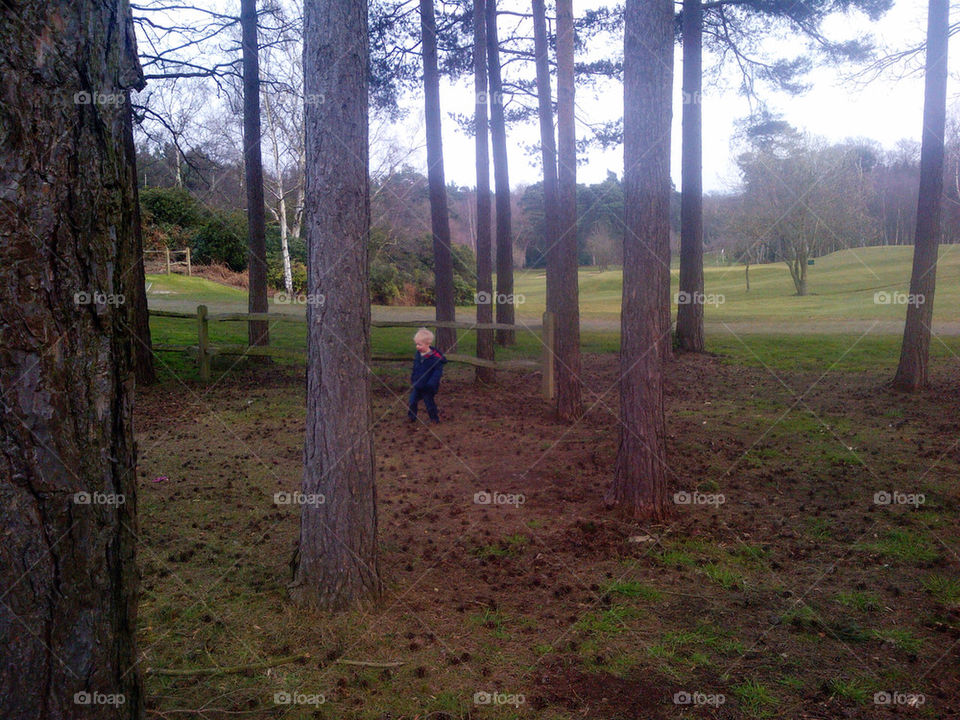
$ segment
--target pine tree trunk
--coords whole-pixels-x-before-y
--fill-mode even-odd
[[[3,590],[0,618],[0,694],[3,718],[58,720],[125,720],[142,718],[144,707],[135,640],[139,576],[135,561],[137,533],[136,462],[132,417],[134,383],[130,313],[125,301],[135,296],[136,267],[143,259],[136,246],[136,199],[129,137],[128,89],[143,86],[127,2],[26,0],[0,4],[0,53],[4,98],[0,106],[0,238],[0,478],[3,541],[0,545],[0,586]]]
[[[664,245],[669,246],[670,158],[673,16],[671,0],[627,0],[625,12],[624,87],[625,228],[621,325],[620,440],[613,483],[606,496],[607,503],[636,519],[661,520],[667,515],[667,479],[663,385],[663,354],[669,342],[669,327],[665,333],[662,318],[662,287],[669,270],[663,266]]]
[[[485,0],[474,0],[474,17],[478,19],[474,25],[474,54],[476,154],[477,193],[476,204],[477,308],[477,323],[493,323],[493,299],[491,240],[491,210],[487,102],[487,70],[486,55]],[[477,358],[494,361],[494,331],[480,330],[476,334]],[[489,383],[495,381],[495,372],[492,368],[476,367],[475,378],[477,382]]]
[[[576,188],[576,151],[574,49],[575,35],[572,0],[557,0],[558,122],[558,181],[559,219],[558,264],[557,364],[556,373],[557,415],[560,420],[570,422],[579,419],[583,414],[580,354],[577,219]]]
[[[704,290],[703,256],[702,177],[702,125],[701,96],[702,72],[702,12],[701,0],[684,0],[682,15],[683,69],[681,231],[678,316],[676,334],[679,347],[686,351],[704,352],[704,310],[702,301]]]
[[[134,370],[137,383],[141,385],[151,384],[157,381],[153,362],[152,341],[150,330],[148,300],[147,301],[143,255],[142,226],[139,199],[136,162],[136,151],[133,133],[133,121],[129,95],[129,91],[125,100],[127,112],[124,131],[125,150],[131,161],[131,184],[133,189],[134,263],[130,271],[130,297],[126,299],[132,337]]]
[[[420,0],[421,27],[423,54],[423,72],[429,192],[431,211],[431,223],[433,239],[436,319],[440,321],[455,321],[455,315],[451,238],[443,159],[436,29],[433,0]],[[456,345],[456,331],[448,328],[437,328],[436,345],[444,352],[452,351]]]
[[[546,310],[557,316],[559,309],[558,281],[559,277],[559,208],[556,145],[554,128],[544,0],[532,0],[539,123],[540,133],[544,196],[544,225],[545,235],[543,242],[546,258]]]
[[[514,293],[511,195],[509,180],[505,122],[497,24],[496,0],[486,0],[487,55],[490,84],[491,141],[494,170],[496,214],[496,292],[498,297],[511,298]],[[496,323],[515,324],[515,307],[513,303],[498,303],[496,307]],[[503,347],[516,344],[515,330],[497,330],[496,341]]]
[[[241,0],[242,59],[243,73],[243,120],[244,162],[248,226],[248,270],[249,276],[248,313],[268,313],[266,248],[265,235],[265,212],[261,147],[260,91],[257,29],[258,25],[256,0]],[[269,345],[269,324],[265,321],[250,321],[248,325],[248,345]]]
[[[930,0],[928,14],[927,51],[919,195],[910,294],[915,301],[908,303],[900,360],[893,384],[896,389],[913,392],[922,388],[928,383],[929,348],[931,335],[936,274],[941,228],[941,200],[943,193],[944,145],[948,67],[947,60],[949,36],[949,0]]]
[[[370,217],[368,170],[367,2],[351,0],[325,2],[307,0],[304,18],[304,58],[305,92],[311,97],[323,97],[325,102],[305,106],[306,161],[306,227],[308,254],[308,295],[316,301],[307,303],[308,334],[307,413],[301,527],[290,594],[297,604],[328,610],[342,610],[376,603],[381,592],[377,547],[377,527],[370,377],[370,311],[367,252]]]

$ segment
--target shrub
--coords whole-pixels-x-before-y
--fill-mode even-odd
[[[399,271],[394,267],[382,262],[371,263],[369,281],[371,302],[375,304],[390,305],[397,301],[401,295],[401,279]]]
[[[170,247],[178,249],[184,245],[189,245],[193,252],[193,259],[199,264],[223,263],[235,272],[245,270],[247,263],[247,239],[246,220],[243,212],[226,212],[208,208],[194,198],[184,188],[145,188],[139,193],[143,217],[145,242],[149,246]]]
[[[191,228],[201,225],[204,219],[205,209],[184,188],[146,188],[140,190],[140,201],[142,209],[149,216],[149,220],[159,225],[176,226],[183,228]]]
[[[375,227],[371,231],[369,248],[371,301],[376,304],[404,304],[433,305],[435,297],[435,284],[432,240],[427,236],[421,236],[414,239],[397,239],[388,235],[384,229]],[[469,247],[454,244],[452,248],[454,302],[458,305],[470,305],[474,303],[475,281],[475,255]]]
[[[205,264],[220,262],[227,265],[233,271],[243,271],[247,265],[247,237],[246,220],[242,213],[211,213],[209,218],[194,237],[193,247],[196,263]]]
[[[279,290],[285,290],[285,283],[283,267],[282,255],[278,254],[270,254],[268,257],[268,285],[273,288]],[[307,277],[306,266],[304,263],[291,259],[291,279],[294,293],[305,293],[307,286]]]

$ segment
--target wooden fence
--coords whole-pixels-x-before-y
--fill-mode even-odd
[[[192,319],[197,322],[198,345],[185,346],[166,344],[153,344],[153,350],[196,354],[201,381],[209,381],[211,372],[211,358],[218,355],[238,355],[289,358],[306,360],[306,351],[273,347],[223,344],[213,345],[209,339],[209,323],[225,321],[249,322],[254,321],[306,323],[306,316],[281,313],[228,313],[210,314],[206,305],[199,305],[196,314],[170,311],[150,310],[149,315],[157,317]],[[522,360],[492,361],[457,353],[446,353],[448,361],[498,370],[515,370],[534,369],[542,372],[541,394],[551,400],[555,393],[554,355],[556,336],[555,316],[551,313],[544,313],[542,325],[514,325],[499,323],[476,323],[428,320],[404,321],[372,321],[372,327],[417,327],[450,328],[464,330],[524,330],[541,332],[542,348],[539,360]],[[411,354],[372,353],[372,361],[410,361]]]
[[[157,255],[161,256],[158,262],[161,270],[165,269],[165,274],[170,275],[173,268],[185,268],[187,276],[191,276],[192,272],[191,251],[189,247],[182,250],[172,250],[167,248],[160,250],[144,250],[144,256]],[[144,257],[145,263],[147,262],[147,257]],[[176,259],[182,256],[183,260]]]

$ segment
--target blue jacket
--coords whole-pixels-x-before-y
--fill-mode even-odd
[[[415,389],[436,393],[442,376],[443,366],[447,361],[440,351],[430,345],[430,351],[426,356],[422,356],[418,350],[415,354],[411,379],[411,383]]]

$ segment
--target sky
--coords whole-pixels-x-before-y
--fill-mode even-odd
[[[857,83],[841,78],[835,68],[819,68],[806,77],[811,89],[797,97],[766,91],[762,94],[769,107],[797,128],[832,141],[861,137],[873,139],[891,150],[900,139],[920,140],[923,108],[923,73],[900,79],[895,72],[869,83]],[[725,88],[705,87],[702,98],[704,190],[709,193],[736,189],[739,178],[735,163],[736,148],[731,146],[737,120],[749,115],[751,105],[737,93],[737,79],[733,75]],[[864,31],[873,31],[881,47],[902,48],[923,42],[926,30],[927,0],[897,0],[883,20],[872,24],[860,13],[831,19],[824,27],[829,38],[847,38]],[[467,186],[475,186],[474,140],[460,131],[447,112],[473,113],[472,80],[441,87],[446,181]],[[524,147],[540,141],[536,123],[508,131],[511,186],[538,183],[540,170]],[[618,118],[622,113],[622,88],[618,85],[597,96],[588,88],[577,93],[578,122]],[[622,148],[604,151],[595,150],[587,154],[578,168],[578,181],[586,183],[601,182],[609,170],[622,175]],[[681,58],[679,45],[675,53],[672,175],[677,188],[680,184],[680,156]],[[394,129],[396,138],[422,146],[424,142],[420,97],[409,98],[410,117],[405,125]],[[948,107],[957,105],[956,79],[960,69],[960,50],[951,49]],[[781,40],[776,50],[792,54],[803,45]],[[425,150],[421,150],[410,162],[425,169]],[[705,55],[704,67],[711,63]]]

